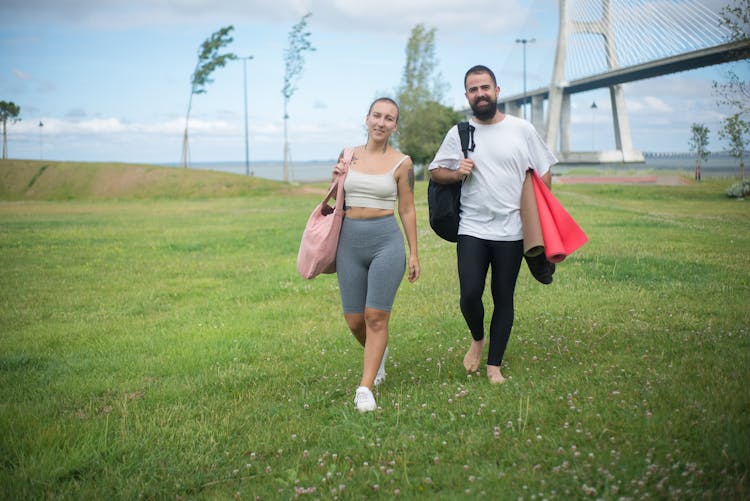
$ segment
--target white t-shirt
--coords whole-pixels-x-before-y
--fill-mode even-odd
[[[472,173],[462,185],[460,222],[458,233],[488,240],[503,241],[521,240],[523,236],[520,209],[522,187],[528,168],[534,168],[540,176],[544,175],[557,160],[536,131],[531,122],[506,114],[501,122],[489,125],[478,124],[470,120],[475,129],[474,134],[475,150],[467,155],[476,163]],[[463,156],[457,126],[454,126],[446,135],[433,161],[429,166],[429,171],[439,167],[457,170]]]

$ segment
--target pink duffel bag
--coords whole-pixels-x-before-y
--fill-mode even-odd
[[[322,273],[335,273],[336,269],[335,262],[339,237],[344,215],[344,182],[354,150],[348,148],[344,150],[343,162],[345,166],[345,172],[334,179],[331,184],[327,194],[320,204],[318,204],[309,217],[303,233],[297,258],[297,270],[303,278],[311,279]],[[335,194],[335,205],[331,206],[330,203]]]

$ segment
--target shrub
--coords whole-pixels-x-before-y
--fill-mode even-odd
[[[737,198],[743,198],[750,195],[750,180],[743,180],[737,182],[732,185],[727,189],[726,193],[728,197]]]

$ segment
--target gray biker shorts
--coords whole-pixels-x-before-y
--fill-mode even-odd
[[[366,307],[387,311],[391,310],[397,290],[404,275],[406,264],[406,259],[403,236],[394,215],[370,219],[358,219],[344,218],[339,239],[336,258],[336,270],[344,313],[363,313]]]

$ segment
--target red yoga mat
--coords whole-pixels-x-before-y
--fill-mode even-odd
[[[544,243],[544,250],[547,260],[554,263],[562,262],[566,257],[586,243],[588,239],[580,227],[555,197],[539,176],[536,171],[532,170],[534,191],[537,205]]]

